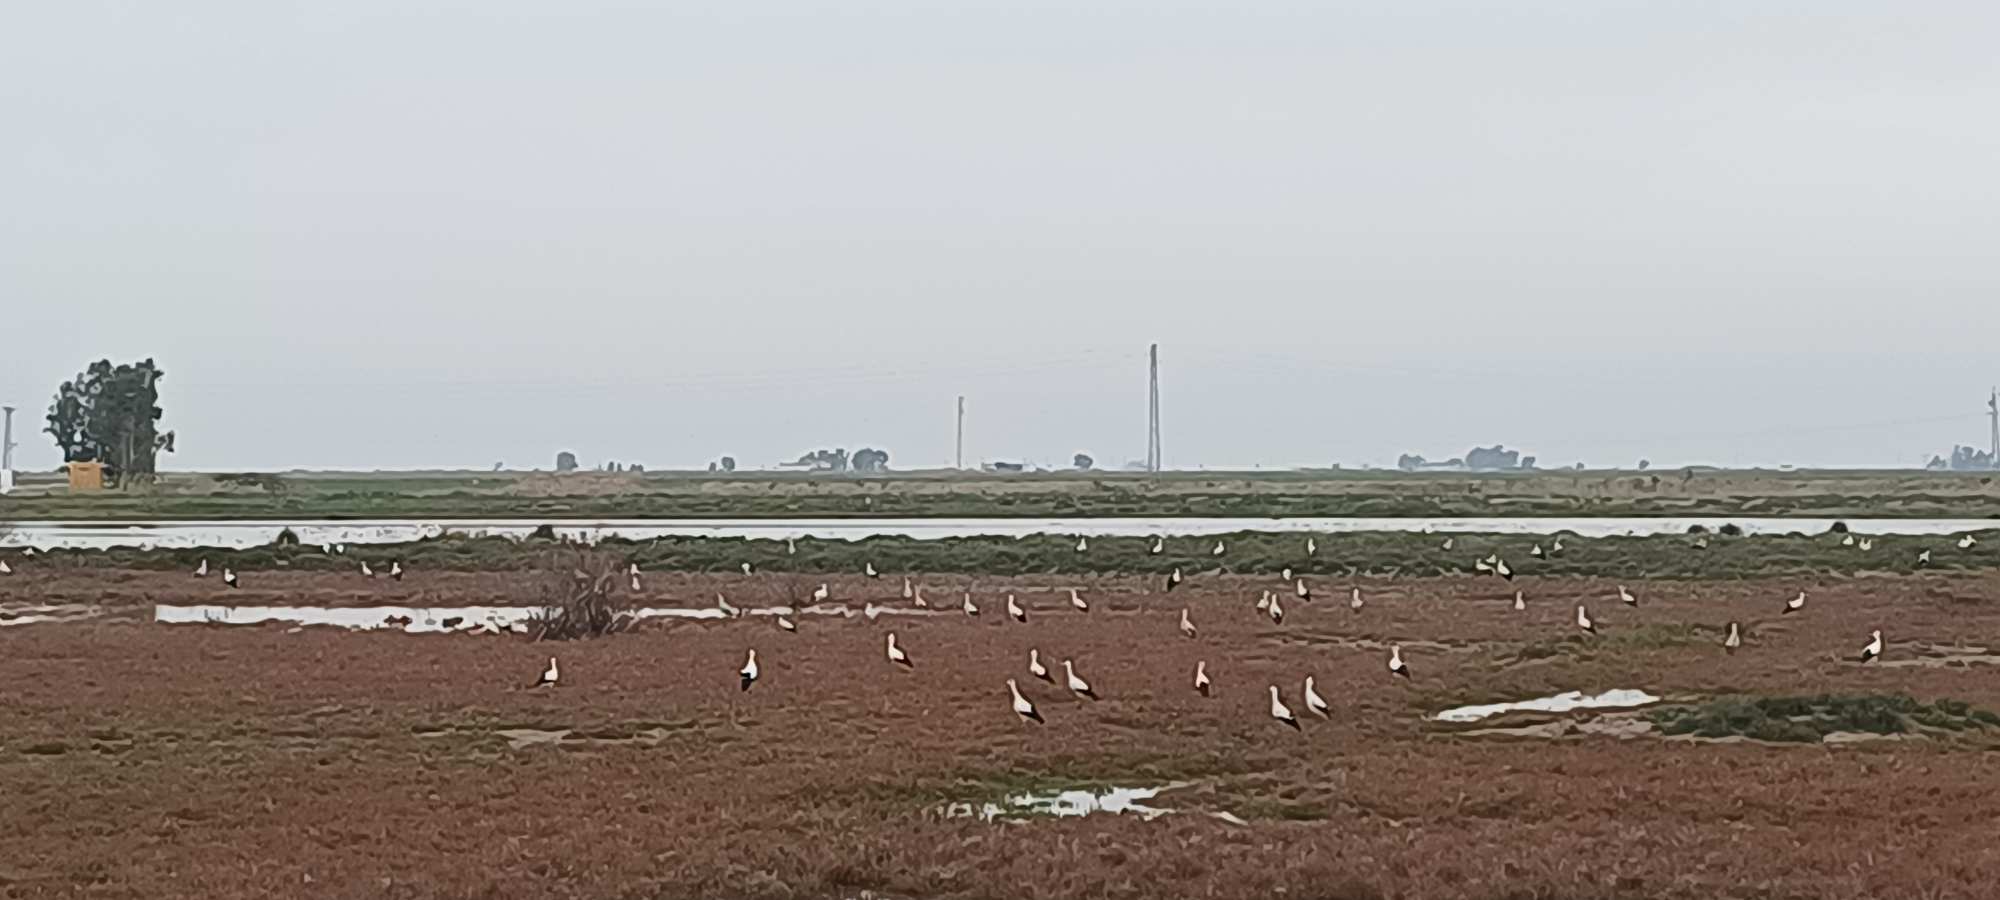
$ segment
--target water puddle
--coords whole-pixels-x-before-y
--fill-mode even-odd
[[[1712,745],[1747,745],[1786,749],[1826,745],[1842,745],[1886,742],[1923,741],[1930,738],[1920,734],[1879,734],[1867,732],[1844,732],[1836,731],[1822,735],[1819,741],[1785,741],[1761,739],[1742,735],[1728,735],[1715,737],[1687,734],[1665,736],[1664,740],[1678,743]]]
[[[498,729],[491,733],[506,738],[511,750],[522,750],[540,746],[573,747],[588,745],[634,744],[657,745],[667,737],[668,729],[656,727],[635,732],[627,735],[582,734],[573,729],[546,729],[526,728]]]
[[[1504,703],[1467,706],[1444,710],[1435,716],[1437,720],[1447,722],[1474,722],[1493,716],[1516,711],[1528,711],[1562,713],[1580,709],[1616,709],[1637,707],[1659,702],[1661,698],[1648,694],[1644,691],[1618,689],[1587,697],[1578,690],[1547,697]]]
[[[99,606],[80,604],[0,604],[0,627],[16,626],[43,623],[58,623],[80,621],[102,617],[103,611]]]
[[[1822,744],[1844,744],[1924,740],[1924,736],[1916,734],[1880,734],[1865,732],[1849,732],[1837,731],[1822,735]]]
[[[524,729],[502,729],[494,732],[509,741],[510,749],[518,750],[538,746],[558,745],[571,733],[568,729],[550,730]]]
[[[420,728],[413,733],[419,738],[436,739],[458,736],[497,736],[506,740],[513,751],[539,747],[574,748],[630,744],[657,746],[673,732],[688,727],[691,723],[674,724],[666,723],[640,728],[629,726],[600,727],[595,729],[539,727],[524,725],[494,728],[448,725]]]
[[[424,608],[383,606],[375,607],[292,607],[288,606],[158,605],[154,611],[154,622],[166,624],[257,625],[276,623],[304,626],[328,626],[358,631],[399,630],[409,633],[436,633],[462,631],[499,633],[526,630],[529,622],[540,610],[528,607],[458,607]]]
[[[790,538],[853,540],[886,535],[931,539],[980,536],[1025,537],[1038,535],[1137,536],[1193,536],[1249,531],[1333,534],[1363,532],[1414,532],[1528,534],[1570,533],[1585,537],[1685,534],[1696,524],[1713,531],[1732,523],[1746,534],[1825,533],[1836,520],[1799,518],[1655,517],[1581,518],[1522,516],[1518,517],[1160,518],[1110,518],[808,519],[568,520],[549,523],[560,538],[591,543],[610,537],[639,540],[667,537],[713,537],[782,540]],[[174,548],[209,547],[241,549],[269,544],[287,527],[306,545],[398,543],[449,535],[524,538],[546,523],[533,519],[438,520],[351,520],[111,521],[84,523],[16,521],[10,534],[0,537],[0,547],[77,548],[148,547]],[[1944,535],[1988,529],[1995,523],[1987,519],[1846,519],[1850,531],[1867,534]]]
[[[542,611],[538,608],[513,606],[416,608],[391,606],[347,607],[186,605],[156,605],[153,621],[164,624],[253,625],[276,623],[298,626],[327,626],[356,631],[399,630],[408,633],[470,632],[475,633],[525,632]],[[859,615],[871,621],[881,616],[931,616],[958,611],[867,605],[858,610],[849,606],[828,604],[801,608],[775,607],[738,610],[742,616],[812,615],[851,618]],[[732,617],[719,608],[647,608],[634,611],[636,619],[722,620]],[[0,611],[0,624],[7,624],[4,611]]]
[[[1923,668],[1968,668],[1975,665],[2000,665],[2000,656],[1987,647],[1958,645],[1954,646],[1932,645],[1919,650],[1920,655],[1913,658],[1894,658],[1894,654],[1885,654],[1892,658],[1878,659],[1873,665],[1890,668],[1914,667]]]
[[[1656,730],[1652,723],[1634,713],[1612,713],[1584,721],[1558,720],[1507,727],[1496,727],[1470,730],[1456,733],[1468,737],[1518,737],[1552,739],[1587,736],[1605,736],[1623,739],[1653,734]]]
[[[1100,813],[1136,815],[1147,821],[1177,811],[1169,808],[1149,806],[1144,803],[1164,791],[1186,787],[1186,783],[1171,783],[1152,787],[1118,787],[1053,791],[1012,795],[997,803],[952,803],[942,809],[943,816],[950,818],[977,818],[983,821],[1015,821],[1038,817],[1075,817]]]

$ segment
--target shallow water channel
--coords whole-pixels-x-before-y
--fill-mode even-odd
[[[1148,820],[1177,811],[1144,804],[1162,792],[1187,786],[1181,782],[1149,787],[1117,787],[1059,790],[1023,793],[1008,796],[998,803],[953,803],[943,808],[945,817],[962,818],[976,817],[983,821],[1016,820],[1038,817],[1073,817],[1102,813],[1135,815]]]
[[[1438,721],[1464,723],[1477,721],[1510,712],[1527,711],[1560,713],[1581,709],[1627,709],[1657,703],[1662,699],[1639,690],[1617,689],[1591,696],[1575,691],[1540,698],[1492,704],[1465,706],[1440,711],[1435,717]]]
[[[327,626],[358,631],[387,629],[415,633],[523,631],[543,611],[536,607],[504,606],[432,607],[369,606],[365,607],[182,605],[156,605],[153,621],[165,624],[248,625],[276,623],[304,626]],[[925,616],[957,611],[866,605],[860,608],[831,604],[794,609],[787,607],[739,609],[736,616],[809,615],[876,618],[883,616]],[[641,608],[633,614],[640,619],[670,618],[704,620],[719,620],[733,617],[718,607],[700,608]]]
[[[236,520],[59,522],[27,521],[12,523],[12,532],[0,538],[0,547],[77,548],[244,548],[267,545],[288,527],[305,545],[399,543],[445,535],[525,537],[546,523],[562,538],[590,542],[611,537],[641,540],[663,537],[721,537],[781,540],[795,538],[854,540],[875,536],[902,536],[926,539],[979,536],[1023,537],[1046,534],[1102,536],[1188,536],[1249,531],[1330,534],[1362,532],[1438,532],[1528,534],[1572,533],[1584,537],[1683,534],[1696,524],[1714,530],[1732,523],[1748,534],[1826,533],[1834,519],[1735,517],[1584,518],[1574,517],[1451,517],[1183,518],[962,518],[595,520]],[[1994,528],[1991,519],[1844,519],[1851,532],[1867,534],[1949,534]]]

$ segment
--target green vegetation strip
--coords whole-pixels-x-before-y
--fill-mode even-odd
[[[1733,471],[1436,473],[1317,470],[1261,473],[1039,473],[1007,476],[954,472],[873,475],[630,473],[227,474],[177,473],[144,488],[72,494],[45,476],[34,476],[0,508],[0,514],[19,520],[269,518],[455,518],[1118,517],[1348,517],[1593,516],[2000,517],[2000,485],[1990,473]]]
[[[1240,532],[1169,539],[1162,554],[1151,553],[1152,537],[1093,538],[1086,552],[1076,552],[1074,535],[927,539],[885,536],[854,541],[801,539],[792,553],[784,540],[689,537],[638,541],[607,539],[597,546],[620,561],[635,561],[649,571],[734,573],[745,561],[763,573],[857,574],[870,562],[882,573],[953,573],[969,575],[1164,575],[1179,566],[1188,575],[1219,573],[1272,576],[1287,568],[1306,578],[1354,575],[1477,575],[1477,561],[1496,554],[1505,559],[1518,578],[1581,576],[1633,579],[1704,579],[2000,568],[2000,533],[1992,533],[1965,550],[1946,537],[1877,536],[1870,552],[1842,544],[1843,534],[1743,536],[1708,535],[1705,549],[1688,536],[1670,535],[1589,539],[1566,534],[1562,553],[1552,554],[1555,535],[1456,534],[1450,550],[1443,549],[1444,535],[1398,532],[1319,535],[1317,555],[1306,555],[1304,533]],[[334,571],[355,568],[364,557],[378,567],[397,559],[414,571],[525,571],[547,566],[554,550],[566,546],[548,538],[445,537],[398,544],[350,546],[344,556],[289,542],[248,549],[60,550],[46,554],[36,566],[101,566],[131,568],[192,568],[201,560],[245,570]],[[1227,549],[1221,557],[1210,552],[1219,538]],[[1931,562],[1919,565],[1918,553],[1931,550]],[[1548,558],[1530,555],[1538,544]]]
[[[1647,623],[1621,627],[1587,637],[1575,633],[1532,641],[1498,655],[1498,662],[1507,665],[1530,663],[1559,658],[1570,660],[1588,660],[1632,650],[1657,650],[1720,643],[1726,631],[1726,627],[1689,623]],[[1746,629],[1742,635],[1746,640],[1754,635]]]
[[[1948,699],[1925,704],[1905,695],[1821,695],[1806,697],[1771,697],[1725,696],[1698,704],[1660,707],[1648,711],[1647,716],[1664,734],[1713,738],[1740,737],[1777,742],[1819,742],[1832,733],[1853,733],[1889,736],[1915,733],[1923,730],[1961,732],[2000,728],[2000,715]]]

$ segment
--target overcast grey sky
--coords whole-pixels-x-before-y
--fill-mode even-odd
[[[1063,461],[1080,449],[1111,465],[1144,456],[1146,343],[1162,343],[1167,460],[1173,467],[1389,463],[1403,450],[1444,458],[1496,440],[1556,462],[1911,464],[1958,441],[1982,444],[2000,326],[2000,4],[1859,2],[937,3],[568,2],[66,3],[14,8],[0,37],[0,397],[23,407],[21,466],[58,462],[39,420],[55,386],[95,357],[157,357],[180,468],[548,466],[554,453],[692,467],[725,452],[762,466],[818,446],[885,446],[904,468],[949,463],[954,395],[969,394],[968,457]]]

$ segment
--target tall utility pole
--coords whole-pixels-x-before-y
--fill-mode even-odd
[[[12,438],[12,419],[16,408],[12,406],[0,407],[0,411],[4,411],[4,426],[0,426],[0,493],[11,491],[13,484],[13,452],[16,446]]]
[[[1163,465],[1160,424],[1158,343],[1150,345],[1149,356],[1149,430],[1147,456],[1147,471],[1155,473],[1159,472]]]
[[[1990,454],[1991,464],[1996,468],[2000,468],[2000,388],[1995,388],[1989,395],[1989,416],[1991,420]]]
[[[964,439],[965,398],[962,394],[957,397],[957,418],[955,467],[962,470],[964,466],[964,459],[963,455]]]

